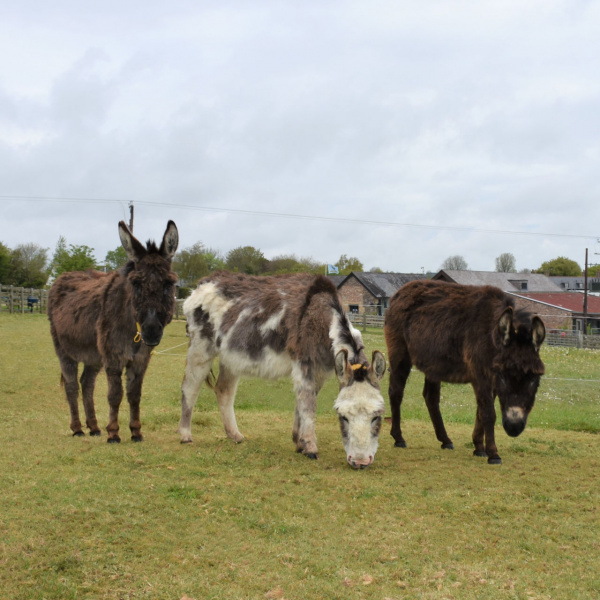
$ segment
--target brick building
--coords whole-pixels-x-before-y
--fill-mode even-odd
[[[348,312],[361,314],[365,313],[373,315],[384,315],[391,297],[399,288],[409,281],[426,278],[426,275],[416,274],[386,273],[361,273],[353,272],[339,280],[341,276],[330,277],[337,287],[343,302],[344,307]]]

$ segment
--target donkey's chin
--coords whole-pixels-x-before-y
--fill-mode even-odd
[[[505,431],[510,437],[517,437],[524,431],[527,422],[525,418],[517,421],[512,421],[508,419],[503,419],[502,423]]]
[[[162,335],[161,338],[156,339],[150,338],[151,339],[146,338],[143,338],[143,340],[144,344],[150,347],[154,347],[158,346],[162,338]]]

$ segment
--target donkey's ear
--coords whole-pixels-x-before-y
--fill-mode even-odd
[[[546,332],[545,327],[543,321],[539,317],[535,316],[532,320],[532,332],[533,342],[537,350],[539,350],[545,338]]]
[[[136,262],[140,260],[145,256],[147,252],[143,245],[135,238],[124,221],[119,221],[119,234],[122,245],[126,252],[129,260]]]
[[[375,350],[372,355],[372,360],[371,369],[373,373],[374,373],[378,380],[382,379],[385,373],[386,365],[386,361],[384,356],[379,350]]]
[[[341,384],[346,385],[351,377],[351,371],[348,365],[348,353],[346,349],[342,349],[335,355],[335,368],[336,374]]]
[[[512,327],[513,317],[513,309],[509,305],[503,312],[498,322],[498,329],[502,342],[506,347],[510,342],[510,332]]]
[[[171,261],[177,249],[179,240],[177,227],[173,221],[169,220],[160,249],[160,254],[167,260]]]

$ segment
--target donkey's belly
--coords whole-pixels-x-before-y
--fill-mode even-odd
[[[235,351],[223,351],[220,356],[220,362],[226,366],[232,373],[238,376],[250,376],[271,379],[275,379],[291,375],[292,362],[287,352],[281,353],[277,353],[266,347],[257,358],[252,358],[247,354]]]

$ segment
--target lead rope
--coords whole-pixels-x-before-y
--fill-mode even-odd
[[[136,322],[137,332],[135,336],[134,337],[134,343],[138,343],[142,340],[141,329],[139,322]]]

